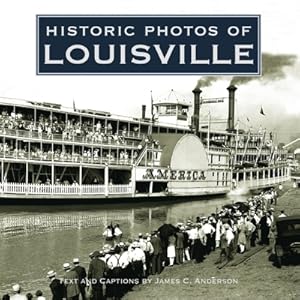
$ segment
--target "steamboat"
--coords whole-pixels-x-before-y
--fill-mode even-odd
[[[193,105],[183,100],[168,99],[151,103],[151,118],[146,118],[146,105],[142,106],[142,118],[132,118],[115,116],[108,112],[87,109],[65,108],[58,104],[4,98],[0,98],[0,148],[1,170],[0,197],[12,199],[52,199],[95,199],[116,198],[120,199],[138,198],[194,196],[224,194],[241,188],[249,190],[270,187],[289,179],[289,170],[286,160],[286,151],[276,146],[271,135],[265,131],[255,133],[250,130],[235,129],[235,86],[230,85],[227,89],[228,97],[221,99],[228,102],[228,112],[227,127],[222,130],[212,130],[209,122],[207,126],[200,126],[200,108],[203,103],[200,87],[193,90],[194,98]]]

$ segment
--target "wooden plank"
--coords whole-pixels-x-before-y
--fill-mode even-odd
[[[236,254],[239,256],[235,256],[234,260],[233,260],[227,265],[230,266],[236,266],[244,262],[250,258],[257,253],[264,249],[265,249],[266,246],[259,246],[259,245],[254,248],[252,248],[248,251],[243,253],[244,254]]]

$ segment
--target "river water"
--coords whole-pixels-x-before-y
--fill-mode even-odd
[[[197,200],[181,202],[154,202],[127,204],[58,206],[0,206],[0,221],[10,217],[15,220],[34,217],[43,218],[61,219],[76,218],[87,218],[99,217],[98,221],[82,227],[78,226],[60,229],[54,227],[50,230],[40,230],[38,226],[26,233],[22,232],[17,235],[0,234],[0,295],[10,292],[13,284],[20,283],[25,293],[30,292],[34,294],[36,290],[41,289],[48,300],[50,296],[49,282],[46,275],[49,270],[55,270],[59,276],[63,276],[63,263],[72,261],[73,257],[78,257],[84,267],[88,268],[89,260],[88,254],[95,250],[99,250],[104,243],[102,235],[105,225],[118,223],[123,233],[123,240],[132,237],[136,237],[139,232],[145,233],[157,228],[165,222],[174,224],[191,219],[195,220],[196,216],[207,215],[220,209],[224,204],[246,200],[241,196],[222,197],[210,198],[209,199],[201,198]]]

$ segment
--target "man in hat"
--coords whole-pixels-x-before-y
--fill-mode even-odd
[[[85,268],[79,265],[80,263],[78,258],[74,258],[73,261],[74,266],[73,270],[77,273],[79,280],[79,285],[80,293],[82,297],[82,299],[85,299],[85,295],[86,281],[86,276],[87,276]]]
[[[62,281],[56,278],[56,272],[52,270],[47,273],[47,276],[51,282],[49,286],[51,290],[52,294],[52,300],[61,300],[66,298],[66,291],[64,286],[62,283]]]
[[[64,279],[64,284],[66,288],[66,292],[67,300],[79,300],[80,289],[79,288],[79,278],[75,270],[71,269],[71,265],[68,263],[64,263],[63,266],[65,272]]]
[[[154,250],[153,246],[151,242],[151,237],[147,234],[143,236],[143,238],[145,245],[145,251],[144,249],[146,260],[146,276],[150,275],[150,272],[151,260]]]
[[[93,258],[93,255],[94,251],[90,253],[89,252],[89,257],[92,261]]]
[[[19,284],[16,284],[12,286],[14,296],[13,294],[10,298],[10,299],[17,300],[27,300],[27,297],[25,295],[21,294],[21,288]]]
[[[232,231],[232,229],[228,223],[223,224],[223,225],[220,244],[221,251],[220,252],[220,256],[217,262],[215,263],[222,263],[223,261],[224,254],[227,260],[228,261],[233,259],[233,245],[234,235]]]
[[[144,251],[141,249],[139,244],[136,240],[132,245],[132,250],[130,253],[131,261],[134,274],[135,277],[140,283],[143,277],[144,271],[146,271],[146,259]]]
[[[146,243],[144,239],[144,237],[142,233],[139,233],[138,238],[138,240],[137,240],[141,249],[144,251],[146,250]]]
[[[232,260],[233,258],[233,244],[234,236],[235,238],[233,231],[232,233],[232,229],[229,224],[224,224],[225,235],[226,243],[226,256],[227,260]]]
[[[178,224],[176,235],[176,242],[175,246],[176,250],[176,263],[178,264],[182,264],[183,262],[183,257],[184,241],[184,237],[183,233],[181,229],[183,225],[182,223],[180,224]]]
[[[161,240],[157,233],[157,231],[153,231],[152,234],[151,240],[150,241],[153,247],[153,254],[151,259],[151,263],[152,267],[151,274],[153,275],[157,273],[160,274],[162,270],[162,253],[163,253]]]
[[[209,221],[207,218],[204,222],[204,225],[202,226],[202,230],[205,235],[206,235],[206,239],[205,254],[210,254],[210,253],[212,250],[213,246],[213,242],[214,234],[216,230],[215,229]]]
[[[100,252],[98,251],[94,251],[92,260],[90,263],[88,271],[88,278],[91,282],[92,288],[92,295],[93,295],[92,299],[95,300],[100,300],[104,299],[103,294],[103,282],[101,281],[104,277],[106,266],[104,261],[100,259]]]
[[[107,278],[109,278],[113,280],[111,281],[117,280],[115,281],[117,282],[112,282],[108,285],[106,285],[107,288],[106,293],[106,297],[109,298],[110,297],[116,300],[121,299],[123,292],[123,290],[122,283],[117,281],[118,280],[122,279],[122,268],[120,262],[120,257],[121,249],[118,245],[116,247],[112,249],[111,254],[106,263],[108,269],[109,269],[107,273]]]
[[[268,212],[264,212],[259,224],[260,224],[260,228],[261,234],[260,233],[261,238],[261,242],[260,240],[259,244],[264,245],[269,245],[269,240],[268,238],[270,226],[271,226],[269,217],[267,213]]]

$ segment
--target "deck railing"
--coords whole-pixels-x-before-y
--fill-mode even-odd
[[[131,185],[123,184],[125,185],[110,185],[106,187],[105,185],[69,185],[51,185],[37,184],[15,183],[0,183],[0,193],[5,194],[25,194],[34,195],[90,195],[94,194],[105,195],[106,193],[111,194],[127,194],[132,192],[132,188]]]
[[[288,175],[283,175],[281,176],[276,176],[268,178],[263,178],[265,179],[259,178],[261,179],[254,178],[251,180],[247,180],[238,182],[238,187],[245,187],[250,189],[261,188],[267,187],[279,184],[284,182],[290,180],[290,176]]]
[[[41,139],[45,142],[50,141],[54,141],[59,142],[63,141],[68,142],[73,142],[79,144],[101,146],[110,145],[114,145],[124,147],[131,147],[135,148],[139,145],[141,140],[146,136],[144,135],[137,134],[133,132],[128,132],[124,135],[117,136],[119,139],[115,142],[111,135],[107,135],[106,138],[101,141],[99,140],[97,141],[90,137],[84,136],[71,136],[69,137],[62,134],[48,134],[44,132],[40,133],[34,131],[20,130],[16,129],[0,128],[0,134],[10,137],[15,137],[28,138],[32,140],[36,140],[38,143]]]
[[[65,162],[74,163],[93,164],[97,164],[120,165],[124,165],[128,166],[133,164],[135,161],[134,157],[125,158],[121,158],[93,157],[94,156],[88,157],[84,157],[80,155],[76,154],[66,154],[62,157],[51,152],[42,152],[38,153],[31,151],[30,153],[20,150],[21,151],[0,152],[0,158],[4,158],[23,161],[26,160],[36,161],[38,162],[42,161]]]

